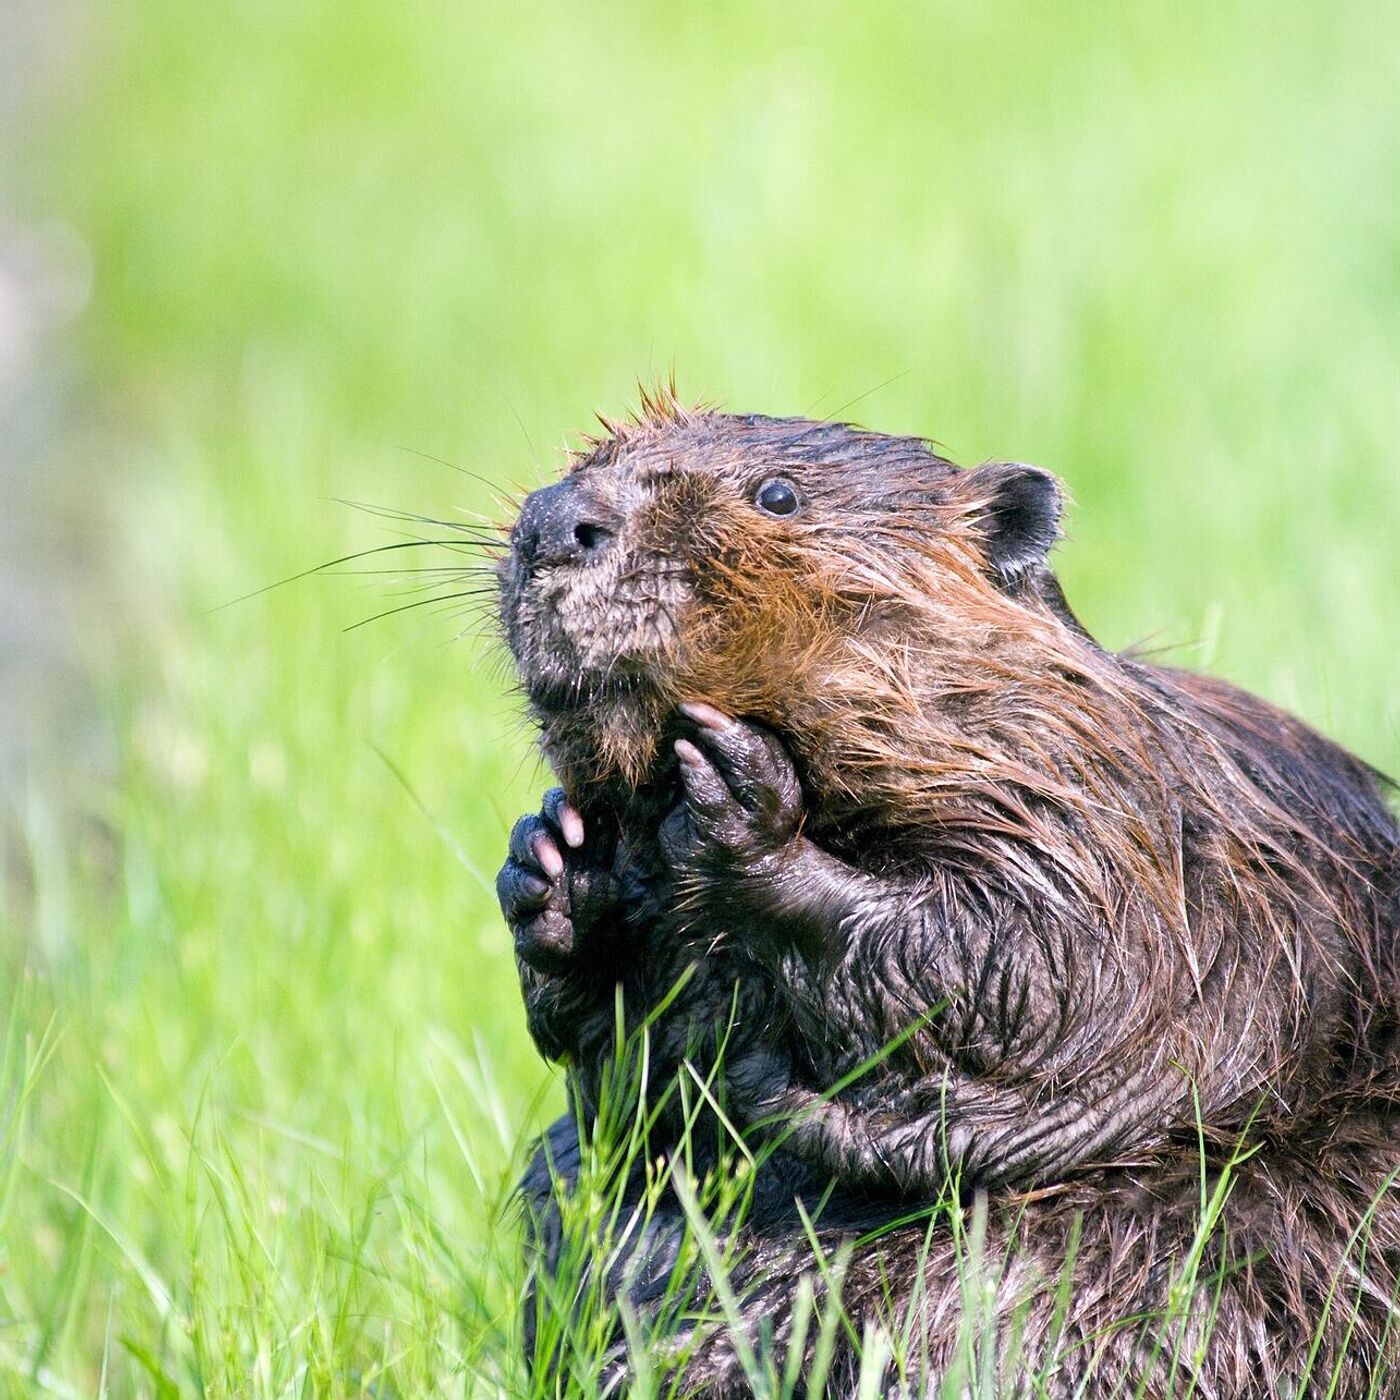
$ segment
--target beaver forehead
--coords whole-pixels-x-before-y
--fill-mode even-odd
[[[591,489],[627,516],[648,503],[694,511],[749,493],[770,475],[791,477],[814,499],[829,497],[848,507],[884,507],[894,501],[941,500],[941,489],[961,470],[932,451],[921,439],[885,435],[838,423],[704,412],[676,420],[650,421],[623,429],[574,462],[572,473],[587,480]]]

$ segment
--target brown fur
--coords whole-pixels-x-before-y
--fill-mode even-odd
[[[999,561],[995,533],[1022,489],[1046,480],[1008,463],[963,472],[919,443],[822,423],[729,417],[657,395],[578,456],[570,476],[619,533],[613,563],[526,580],[505,569],[506,626],[553,765],[591,823],[617,823],[632,849],[645,848],[675,790],[676,705],[697,698],[777,732],[798,767],[805,806],[803,838],[863,877],[914,890],[964,932],[935,947],[900,946],[898,928],[876,924],[828,960],[787,957],[780,977],[807,1097],[818,1113],[821,1092],[946,995],[949,1009],[839,1105],[853,1123],[920,1083],[958,1075],[976,1131],[993,1140],[1030,1115],[1130,1096],[1137,1106],[1113,1135],[1027,1179],[1009,1156],[987,1181],[1051,1189],[1021,1220],[1031,1254],[1053,1261],[1076,1211],[1087,1220],[1072,1317],[1085,1333],[1153,1300],[1164,1285],[1158,1248],[1185,1249],[1194,1227],[1196,1134],[1225,1145],[1247,1130],[1279,1147],[1243,1168],[1238,1217],[1264,1250],[1303,1252],[1288,1266],[1246,1264],[1204,1373],[1206,1393],[1248,1394],[1259,1364],[1296,1376],[1302,1336],[1323,1323],[1321,1299],[1375,1193],[1382,1193],[1355,1338],[1328,1332],[1327,1355],[1363,1340],[1373,1360],[1386,1350],[1400,1230],[1384,1177],[1396,1149],[1400,841],[1371,771],[1302,724],[1226,684],[1103,651],[1074,620],[1044,559],[1048,536]],[[754,511],[754,484],[775,474],[800,479],[808,501],[791,519]],[[1012,975],[1030,1012],[1011,1019],[987,989]],[[984,900],[1003,911],[989,934],[970,912]],[[1025,1292],[1027,1273],[1013,1269],[1003,1303]],[[928,1265],[928,1292],[952,1286]]]

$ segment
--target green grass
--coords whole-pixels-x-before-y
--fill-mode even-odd
[[[86,516],[99,559],[75,633],[117,759],[110,777],[44,764],[9,796],[15,854],[0,894],[0,1000],[8,1027],[0,1095],[0,1383],[18,1395],[514,1392],[515,1225],[501,1210],[523,1137],[563,1101],[526,1039],[509,949],[489,888],[510,822],[546,785],[494,648],[461,613],[428,608],[343,630],[405,599],[390,575],[309,579],[213,613],[215,606],[322,561],[397,538],[395,525],[333,503],[337,497],[437,515],[496,511],[488,485],[418,455],[440,457],[505,488],[542,481],[558,464],[560,440],[674,365],[683,392],[748,410],[852,415],[883,429],[931,434],[957,458],[1022,457],[1062,473],[1076,502],[1061,572],[1087,623],[1114,645],[1150,637],[1297,710],[1383,768],[1400,771],[1400,234],[1400,59],[1393,2],[1309,7],[763,4],[489,5],[137,1],[84,15],[21,156],[19,209],[73,224],[95,257],[94,301],[63,347],[76,364],[70,421],[49,447],[49,472]]]

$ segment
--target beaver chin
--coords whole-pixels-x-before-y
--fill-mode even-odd
[[[586,804],[589,793],[619,799],[668,780],[675,763],[670,741],[678,732],[674,703],[663,677],[635,661],[614,663],[604,671],[544,667],[526,680],[525,688],[542,734],[545,752],[566,790]]]
[[[646,674],[618,668],[607,672],[551,671],[526,681],[526,690],[534,710],[543,717],[581,719],[600,708],[644,708],[654,688]]]

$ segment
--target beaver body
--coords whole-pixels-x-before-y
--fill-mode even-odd
[[[526,1180],[543,1270],[550,1270],[585,1132],[616,1073],[616,1008],[646,1036],[651,1084],[686,1075],[708,1083],[722,1127],[765,1146],[731,1273],[744,1324],[686,1323],[683,1380],[715,1394],[744,1393],[746,1352],[790,1349],[798,1277],[846,1244],[839,1295],[858,1339],[874,1326],[898,1341],[884,1381],[939,1387],[975,1364],[1008,1392],[1162,1394],[1286,1394],[1316,1380],[1362,1396],[1396,1349],[1400,1214],[1388,1177],[1400,1164],[1397,941],[1400,937],[1400,838],[1374,772],[1303,725],[1225,684],[1105,652],[1075,620],[1047,563],[1061,508],[1054,479],[1018,463],[959,470],[918,442],[825,423],[736,417],[650,400],[640,418],[590,446],[563,481],[526,501],[501,573],[504,628],[562,788],[517,826],[499,890],[516,939],[530,1028],[544,1054],[567,1062],[575,1112],[554,1128]],[[681,1203],[664,1198],[613,1260],[606,1280],[644,1317],[676,1302],[665,1280],[685,1234]],[[662,1107],[650,1127],[649,1159],[681,1141],[696,1152],[695,1116]],[[843,1391],[855,1387],[860,1350],[844,1332],[834,1360]]]

